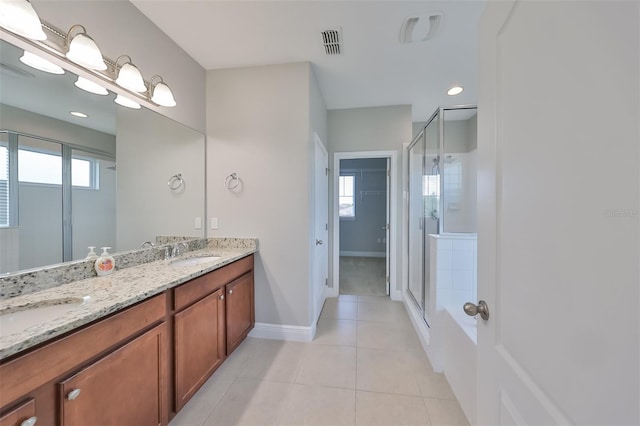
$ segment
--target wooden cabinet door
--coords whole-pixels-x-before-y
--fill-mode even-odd
[[[152,426],[166,424],[167,420],[166,409],[166,352],[165,341],[166,327],[163,323],[118,349],[66,380],[60,383],[61,409],[61,425],[66,426],[109,426]]]
[[[175,399],[176,411],[179,411],[222,362],[225,357],[225,331],[224,327],[225,319],[224,288],[220,288],[215,292],[175,315],[174,320],[175,391]]]
[[[14,409],[6,413],[0,417],[0,426],[33,426],[37,423],[35,415],[35,401],[32,398]]]
[[[253,278],[253,273],[250,272],[229,283],[226,287],[226,298],[227,320],[226,324],[227,346],[227,354],[230,354],[243,340],[254,325],[254,301]]]

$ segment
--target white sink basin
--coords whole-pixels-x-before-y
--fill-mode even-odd
[[[202,264],[212,262],[222,258],[219,256],[202,256],[198,257],[195,257],[183,259],[179,259],[171,261],[170,264],[172,266],[188,266]]]
[[[51,299],[42,301],[7,307],[0,310],[0,336],[3,336],[19,332],[38,324],[44,324],[61,316],[77,308],[82,304],[88,301],[90,297],[86,296],[82,298],[63,298]]]

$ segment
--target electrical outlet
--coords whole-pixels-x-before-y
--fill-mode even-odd
[[[217,230],[218,228],[218,218],[216,217],[212,217],[211,220],[211,229]]]
[[[200,217],[196,217],[194,221],[194,228],[197,229],[201,229],[202,227],[202,218]]]

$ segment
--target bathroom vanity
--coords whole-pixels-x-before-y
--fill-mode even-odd
[[[64,325],[35,327],[32,333],[25,331],[21,348],[4,335],[0,340],[0,426],[65,425],[166,425],[242,341],[254,325],[253,248],[222,250],[209,248],[195,253],[199,256],[214,254],[220,259],[209,263],[157,261],[119,271],[109,277],[93,278],[61,286],[66,288],[58,293],[84,291],[96,298],[76,313],[86,323],[75,327],[76,318]],[[47,298],[49,289],[23,298]],[[52,338],[46,334],[56,334],[68,327],[72,328]],[[121,300],[127,293],[128,301]],[[137,281],[131,277],[144,277]]]

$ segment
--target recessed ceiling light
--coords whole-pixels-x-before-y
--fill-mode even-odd
[[[463,92],[463,87],[459,86],[452,86],[447,92],[448,95],[450,96],[454,96],[459,94]]]
[[[85,118],[89,117],[88,116],[88,115],[81,112],[73,111],[71,111],[70,114],[76,117]]]

